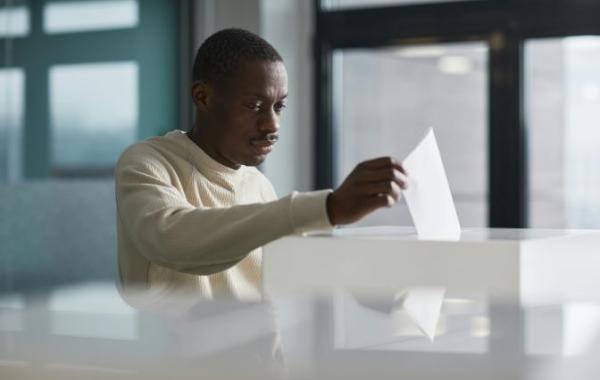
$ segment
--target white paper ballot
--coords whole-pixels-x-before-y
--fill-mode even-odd
[[[429,239],[459,239],[461,229],[450,189],[435,136],[432,128],[430,128],[423,139],[417,146],[406,158],[402,163],[408,174],[408,187],[403,192],[406,202],[418,234],[420,238]]]
[[[409,315],[421,332],[432,341],[434,340],[441,312],[441,309],[445,293],[445,288],[437,287],[420,287],[416,288],[409,288],[403,296],[402,307],[405,312]]]

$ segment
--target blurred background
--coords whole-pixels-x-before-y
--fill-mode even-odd
[[[280,143],[261,169],[271,180],[279,194],[337,186],[360,160],[388,154],[402,160],[430,126],[435,130],[462,227],[600,228],[600,2],[593,0],[445,0],[0,0],[0,291],[36,289],[73,282],[116,279],[116,236],[113,167],[123,148],[139,140],[175,129],[188,129],[193,121],[189,94],[191,63],[198,45],[213,32],[226,27],[241,27],[259,34],[272,43],[282,54],[289,74],[289,102],[283,117]],[[412,225],[404,203],[370,216],[361,225]]]

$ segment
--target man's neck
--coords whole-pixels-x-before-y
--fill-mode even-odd
[[[236,170],[240,168],[240,165],[237,165],[228,160],[219,153],[210,143],[210,139],[206,135],[202,133],[202,128],[195,125],[186,134],[195,144],[214,160],[225,166],[232,168]]]

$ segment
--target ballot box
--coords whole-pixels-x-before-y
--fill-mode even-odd
[[[492,296],[505,297],[522,302],[572,301],[594,298],[600,293],[600,231],[588,230],[490,229],[464,229],[456,240],[421,240],[411,227],[367,227],[360,228],[337,229],[329,233],[284,237],[265,246],[263,260],[263,288],[267,294],[325,291],[338,288],[370,290],[395,289],[418,286],[442,287],[455,291],[481,291]]]

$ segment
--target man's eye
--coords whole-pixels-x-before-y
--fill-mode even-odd
[[[275,108],[275,112],[279,114],[286,106],[286,104],[280,103],[281,104],[276,104],[274,108]]]
[[[261,111],[262,107],[262,104],[258,103],[253,103],[255,104],[250,104],[246,105],[247,108],[255,112],[257,112]]]

